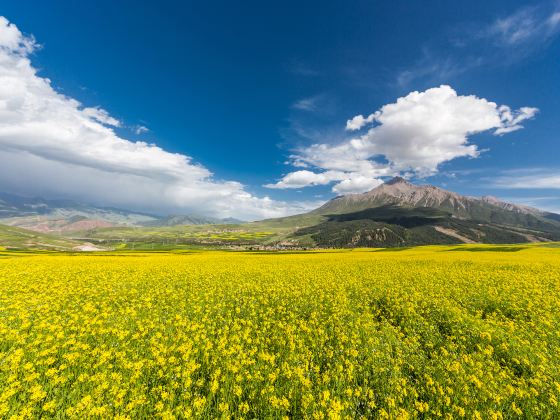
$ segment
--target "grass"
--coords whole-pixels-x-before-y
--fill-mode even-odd
[[[0,225],[0,250],[11,249],[38,249],[65,250],[69,250],[76,246],[80,245],[80,243],[72,240],[54,235],[45,234],[15,227],[3,225]]]

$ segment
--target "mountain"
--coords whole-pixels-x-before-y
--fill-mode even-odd
[[[243,221],[233,218],[228,218],[222,219],[218,218],[193,215],[174,215],[139,223],[140,225],[148,227],[178,226],[185,225],[195,225],[218,224],[236,224],[243,223]]]
[[[26,197],[5,193],[0,193],[0,223],[8,225],[45,233],[58,233],[90,229],[98,227],[125,226],[133,226],[143,222],[157,220],[156,216],[107,207],[97,207],[69,200],[50,200],[39,197]]]
[[[489,196],[479,198],[465,196],[430,185],[416,185],[398,176],[364,194],[352,194],[336,197],[310,213],[268,221],[268,225],[300,226],[290,235],[295,239],[321,246],[345,247],[358,246],[404,246],[446,243],[515,243],[560,240],[560,215],[525,206],[504,202]],[[312,223],[302,225],[306,220]]]
[[[527,214],[544,216],[546,213],[534,208],[507,203],[490,196],[479,198],[465,196],[430,185],[415,185],[400,177],[396,177],[364,194],[352,194],[336,197],[313,212],[320,214],[336,214],[362,210],[387,205],[406,207],[424,207],[435,208],[449,212],[458,217],[469,218],[484,218],[489,217],[490,213],[503,210],[516,214]]]
[[[239,223],[234,219],[220,219],[207,217],[189,216],[169,216],[165,217],[109,207],[98,207],[69,200],[50,200],[37,197],[26,197],[5,193],[0,193],[0,223],[7,225],[45,233],[64,233],[119,226],[127,226],[131,227],[138,226],[170,226],[185,225]]]

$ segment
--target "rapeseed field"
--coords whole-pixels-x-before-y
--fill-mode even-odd
[[[136,253],[79,255],[2,253],[0,260],[0,418],[231,418],[244,419],[465,418],[469,419],[558,418],[560,394],[560,249],[552,246],[501,247],[477,246],[427,247],[404,250],[357,250],[295,253],[204,252],[182,253]]]

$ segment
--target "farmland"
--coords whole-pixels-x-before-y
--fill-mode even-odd
[[[272,240],[278,240],[285,231],[278,229],[264,229],[260,226],[244,225],[189,225],[185,226],[142,227],[119,227],[95,229],[79,232],[75,232],[70,236],[111,248],[133,250],[170,249],[201,247],[207,248],[241,245],[252,245],[265,244]]]
[[[223,251],[113,252],[84,254],[0,251],[0,416],[8,418],[129,418],[148,417],[177,418],[475,418],[555,418],[560,408],[560,246],[553,244],[509,245],[496,246],[479,244],[392,249],[364,249],[297,252],[227,252]]]

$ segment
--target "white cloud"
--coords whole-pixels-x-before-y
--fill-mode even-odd
[[[139,135],[142,134],[146,133],[150,131],[146,126],[141,125],[133,126],[135,134]]]
[[[560,3],[541,2],[541,4],[527,7],[523,7],[508,15],[504,15],[490,22],[470,22],[460,26],[455,25],[451,31],[446,34],[449,41],[445,49],[440,45],[425,44],[421,49],[421,55],[413,65],[398,72],[396,78],[397,85],[401,87],[409,86],[420,80],[425,84],[435,84],[448,83],[461,74],[482,66],[486,68],[507,66],[524,59],[549,45],[554,38],[560,33]]]
[[[414,84],[415,81],[421,80],[428,84],[432,84],[445,82],[446,83],[454,77],[463,72],[480,64],[480,60],[469,58],[467,61],[464,56],[459,59],[449,56],[445,57],[433,52],[425,46],[422,50],[422,56],[409,68],[404,69],[398,72],[396,78],[396,83],[400,88],[404,88]]]
[[[297,101],[292,105],[292,108],[304,111],[312,111],[316,110],[317,106],[317,97],[312,97],[308,98],[304,98]]]
[[[379,179],[365,176],[355,173],[332,170],[317,173],[307,170],[300,170],[288,174],[276,183],[264,185],[266,187],[276,189],[296,189],[311,186],[327,185],[333,182],[337,182],[332,189],[333,192],[340,194],[356,193],[370,190],[384,182]]]
[[[534,169],[520,169],[513,171],[508,171],[497,177],[491,181],[494,186],[506,189],[560,189],[560,169],[542,169],[536,168]]]
[[[560,11],[556,11],[558,12],[554,12],[552,15],[551,14],[547,20],[547,26],[552,29],[555,29],[559,27],[560,25]]]
[[[344,178],[344,173],[336,171],[327,171],[320,173],[316,173],[306,170],[301,170],[292,172],[286,175],[279,183],[264,185],[269,188],[285,189],[294,188],[299,188],[309,186],[325,185],[331,183],[332,181],[339,180]]]
[[[31,53],[38,46],[32,36],[22,36],[22,34],[16,26],[8,21],[4,16],[0,16],[0,48],[12,54],[20,54],[25,55]]]
[[[515,44],[523,41],[531,37],[537,30],[537,23],[527,9],[524,9],[519,12],[507,17],[496,20],[488,29],[489,35],[494,35],[499,37],[500,41],[510,44]]]
[[[366,125],[373,122],[378,115],[376,113],[372,113],[367,117],[362,116],[364,115],[358,115],[347,121],[346,126],[346,130],[351,131],[359,130],[360,129]]]
[[[543,42],[555,35],[560,28],[560,12],[556,11],[546,13],[541,9],[533,7],[523,8],[508,16],[500,18],[495,21],[482,32],[482,36],[493,39],[496,42],[509,46],[514,46],[529,42]]]
[[[498,109],[502,123],[502,126],[496,129],[494,133],[496,135],[501,135],[522,129],[524,127],[520,123],[523,121],[534,118],[534,116],[539,112],[538,108],[530,107],[522,107],[516,111],[512,111],[507,105],[501,105]]]
[[[48,79],[38,75],[29,58],[36,45],[34,39],[23,35],[15,25],[0,16],[0,187],[22,193],[49,193],[53,195],[86,200],[95,203],[134,208],[138,210],[192,212],[252,219],[256,218],[280,216],[305,210],[315,204],[300,203],[290,204],[252,195],[239,182],[215,180],[208,169],[182,154],[168,152],[153,144],[129,141],[118,136],[112,128],[121,126],[120,122],[100,107],[84,107],[79,102],[56,91]]]
[[[360,175],[352,175],[351,177],[343,180],[337,184],[333,186],[333,191],[342,195],[352,193],[359,193],[370,190],[382,184],[384,182],[378,179],[371,178]]]
[[[116,127],[121,127],[122,123],[118,120],[110,116],[108,112],[102,108],[96,107],[90,107],[86,108],[83,108],[82,111],[84,115],[102,124],[111,126]]]
[[[358,129],[369,123],[378,123],[364,134],[335,144],[315,144],[297,151],[290,159],[297,166],[307,165],[310,170],[293,172],[288,174],[271,187],[278,188],[291,188],[293,178],[297,179],[297,185],[300,189],[307,181],[307,185],[322,185],[328,183],[325,175],[337,170],[336,177],[330,176],[331,181],[340,181],[332,189],[336,192],[356,192],[368,190],[379,183],[379,177],[409,172],[421,177],[435,174],[440,164],[461,157],[477,158],[481,152],[476,145],[469,143],[469,136],[494,129],[494,134],[500,135],[522,128],[520,122],[533,117],[538,110],[527,106],[513,112],[509,106],[498,107],[496,103],[472,95],[466,96],[459,95],[449,86],[443,85],[423,92],[412,92],[393,103],[385,105],[366,118],[360,115],[347,122],[347,128]],[[321,177],[320,184],[315,176]]]

